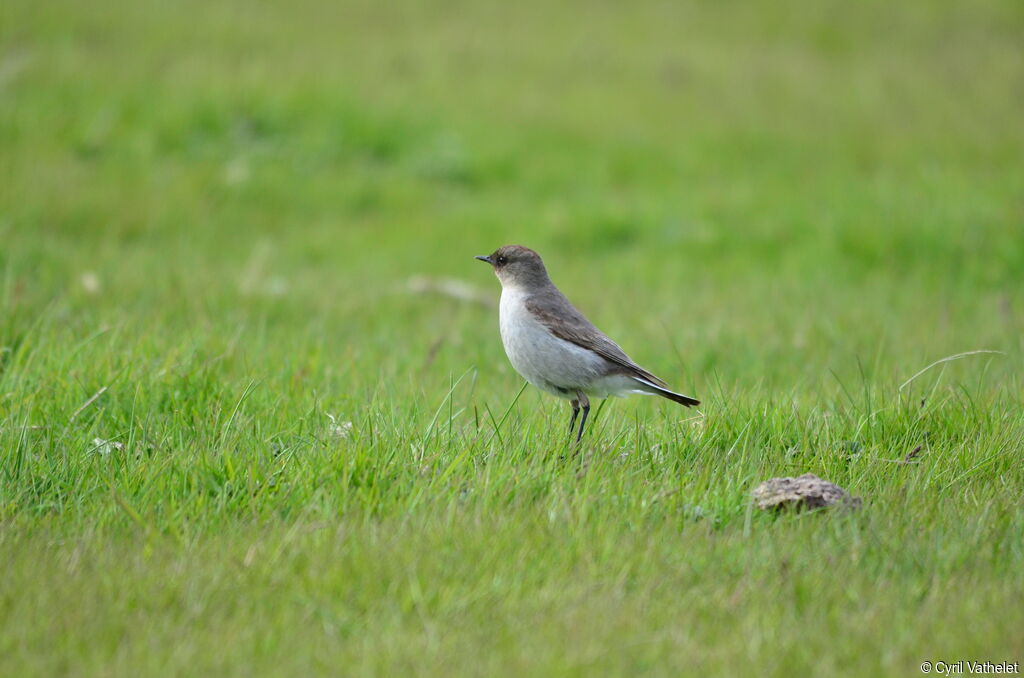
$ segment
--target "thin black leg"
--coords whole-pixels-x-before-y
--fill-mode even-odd
[[[570,430],[570,435],[574,432],[575,428],[575,422],[579,413],[579,400],[571,400],[572,412],[569,430]]]
[[[577,445],[581,440],[582,436],[587,418],[588,418],[590,407],[589,401],[585,401],[582,408],[583,413],[581,419],[579,428],[576,439]]]

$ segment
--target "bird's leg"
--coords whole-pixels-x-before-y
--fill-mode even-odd
[[[572,412],[570,424],[570,436],[575,430],[575,422],[579,413],[579,401],[575,399],[571,400]]]
[[[590,409],[590,405],[589,398],[582,392],[577,392],[578,401],[582,407],[583,412],[576,438],[576,443],[579,444],[581,440],[585,425]]]

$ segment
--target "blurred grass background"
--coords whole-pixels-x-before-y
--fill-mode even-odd
[[[179,2],[9,2],[0,7],[0,445],[0,548],[10,569],[0,588],[2,671],[13,674],[306,673],[350,666],[352,673],[656,673],[907,673],[924,659],[1021,658],[1021,386],[1024,286],[1024,7],[1017,2],[707,3]],[[558,461],[565,405],[520,387],[497,338],[497,281],[473,256],[514,241],[538,249],[564,292],[641,363],[705,402],[703,420],[668,404],[638,399],[608,403],[592,432],[587,470]],[[866,516],[832,522],[750,516],[746,492],[761,477],[815,470],[867,497]],[[974,348],[1001,351],[949,363],[897,388],[931,361]],[[452,277],[472,300],[430,291]],[[922,445],[917,465],[893,464]]]

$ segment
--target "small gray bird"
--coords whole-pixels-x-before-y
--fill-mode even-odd
[[[698,400],[669,390],[666,383],[635,363],[618,345],[603,334],[578,311],[551,281],[541,257],[531,249],[517,245],[506,245],[489,255],[475,257],[490,264],[502,285],[500,304],[500,332],[506,353],[514,368],[530,383],[544,391],[570,400],[572,408],[570,434],[575,430],[575,422],[582,406],[583,414],[576,436],[576,443],[580,441],[590,409],[589,397],[620,396],[633,393],[662,396],[688,407],[698,405]]]

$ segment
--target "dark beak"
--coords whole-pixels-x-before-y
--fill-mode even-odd
[[[486,255],[478,255],[474,257],[479,260],[483,261],[487,263],[492,263],[490,256]]]

